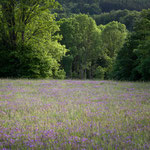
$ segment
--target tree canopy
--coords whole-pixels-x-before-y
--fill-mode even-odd
[[[131,34],[128,38],[125,45],[124,46],[119,52],[118,56],[116,60],[115,71],[114,76],[116,79],[127,80],[150,80],[150,36],[150,9],[146,10],[143,10],[141,13],[141,19],[137,22],[133,32]]]
[[[37,77],[41,78],[58,76],[59,68],[59,63],[63,55],[65,55],[66,51],[65,47],[60,44],[59,41],[62,37],[55,33],[60,30],[55,20],[55,15],[50,13],[50,10],[56,8],[58,4],[53,0],[17,0],[19,1],[11,0],[2,0],[0,3],[0,41],[1,45],[0,52],[0,68],[1,68],[0,72],[0,76],[5,77],[33,77],[31,78]]]
[[[66,46],[69,50],[68,55],[65,59],[66,63],[67,62],[67,58],[70,60],[70,56],[72,59],[72,63],[70,62],[71,63],[68,71],[68,75],[71,75],[77,78],[92,78],[95,76],[96,68],[100,66],[103,67],[108,68],[110,69],[114,58],[115,58],[117,53],[122,46],[124,42],[126,35],[126,29],[125,25],[122,24],[117,22],[112,22],[102,27],[103,26],[98,27],[93,19],[87,15],[78,14],[71,18],[61,20],[60,23],[60,29],[62,36],[63,34],[62,44],[65,44]],[[66,65],[68,66],[68,62]]]
[[[56,0],[61,4],[63,9],[60,11],[58,12],[63,16],[67,16],[74,13],[78,14],[81,13],[92,15],[99,15],[100,13],[109,12],[113,10],[124,10],[124,9],[140,11],[143,9],[148,9],[150,6],[150,1],[148,0],[81,0]]]
[[[62,44],[65,44],[68,49],[71,50],[68,52],[68,56],[69,55],[73,58],[71,66],[71,73],[68,73],[78,78],[86,78],[87,76],[87,69],[89,72],[92,62],[92,60],[95,59],[96,56],[95,55],[101,52],[100,49],[101,40],[100,37],[101,32],[98,28],[95,22],[92,18],[85,15],[79,14],[81,15],[75,15],[74,17],[66,19],[61,20],[60,23],[60,27],[61,33],[63,36]]]

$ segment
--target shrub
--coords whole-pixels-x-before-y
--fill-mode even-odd
[[[95,78],[100,79],[104,79],[105,72],[105,68],[104,68],[100,66],[99,65],[96,69],[95,74]]]

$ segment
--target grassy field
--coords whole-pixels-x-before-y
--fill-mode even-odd
[[[0,150],[77,150],[146,150],[150,149],[150,83],[119,82],[113,81],[91,81],[69,80],[15,80],[1,79],[0,82]]]

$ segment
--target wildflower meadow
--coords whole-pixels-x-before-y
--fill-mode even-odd
[[[68,80],[19,80],[1,79],[0,82],[0,150],[149,150],[150,148],[150,82],[128,82],[112,81]]]

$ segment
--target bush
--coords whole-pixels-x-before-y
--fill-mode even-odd
[[[63,69],[61,70],[56,70],[55,73],[55,78],[60,79],[65,79],[66,75],[66,73]]]
[[[95,74],[95,78],[98,79],[104,79],[105,72],[105,68],[104,68],[100,66],[99,65],[96,69]]]
[[[5,47],[1,48],[0,49],[0,77],[9,78],[56,78],[63,79],[65,78],[65,74],[64,70],[59,70],[59,62],[49,54],[44,52],[44,51],[33,48],[29,45],[23,45],[25,46],[20,46],[16,47],[16,49],[12,51],[11,49],[6,49]]]

